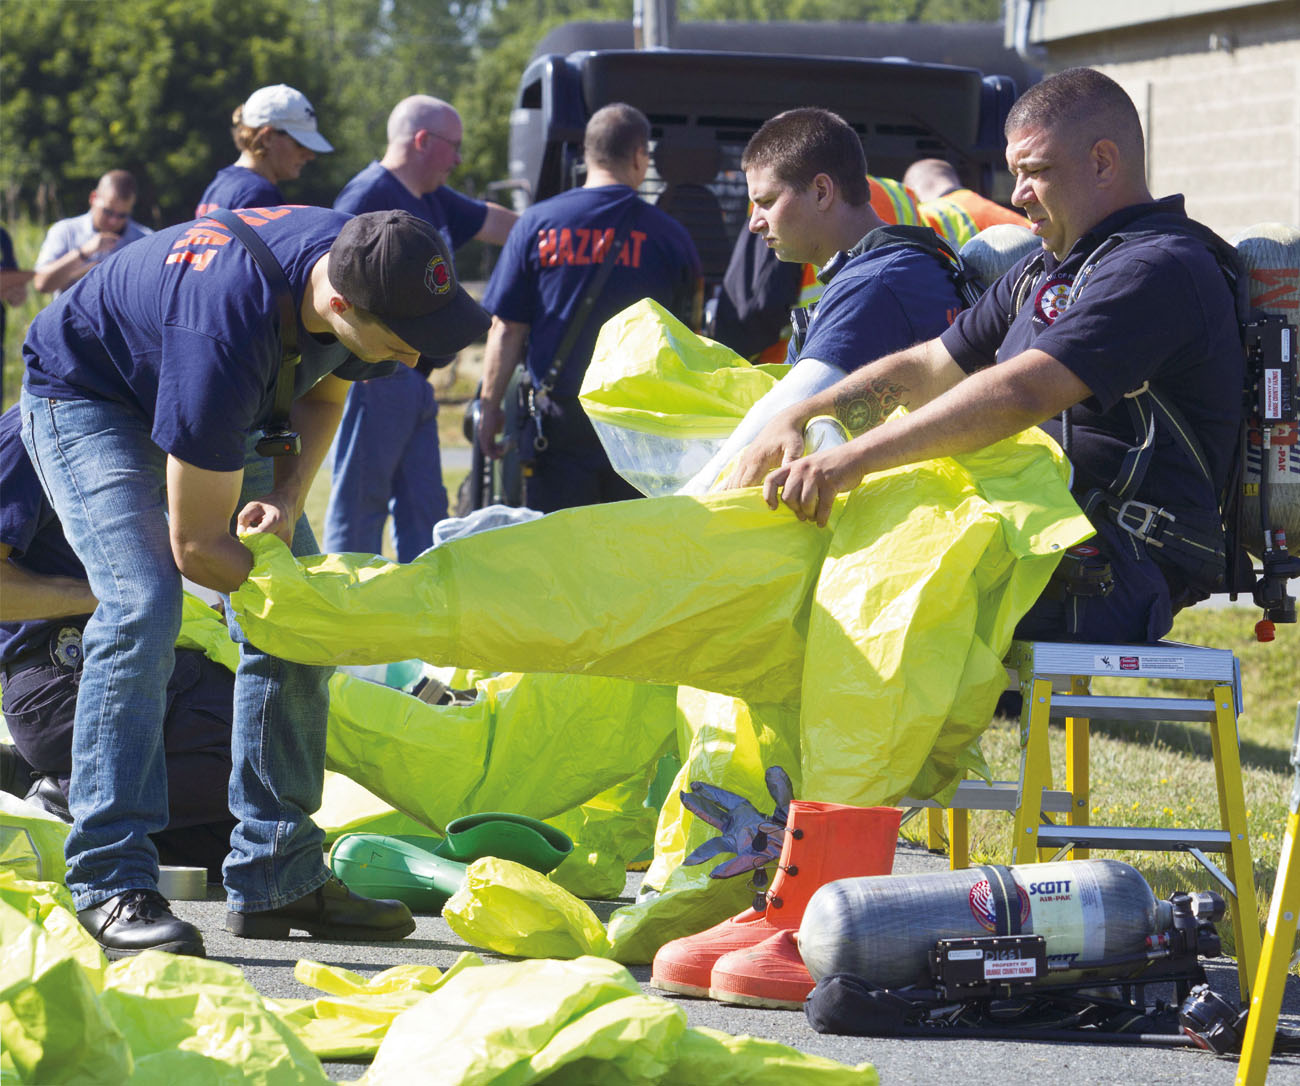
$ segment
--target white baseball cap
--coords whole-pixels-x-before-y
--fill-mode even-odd
[[[334,151],[332,145],[320,135],[317,128],[316,113],[305,95],[288,85],[280,84],[260,88],[251,94],[242,107],[242,122],[252,128],[269,125],[288,134],[305,147],[316,152],[325,153]]]

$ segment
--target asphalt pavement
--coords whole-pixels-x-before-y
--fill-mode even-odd
[[[1055,1082],[1072,1086],[1128,1084],[1233,1084],[1237,1061],[1194,1049],[1026,1041],[856,1038],[817,1034],[800,1011],[763,1010],[670,996],[649,987],[650,966],[633,966],[629,970],[649,994],[669,999],[684,1008],[690,1025],[767,1038],[851,1065],[870,1060],[884,1084],[954,1084],[973,1086]],[[224,932],[224,897],[219,887],[210,887],[207,901],[174,901],[175,912],[201,927],[210,957],[239,965],[250,982],[263,995],[285,998],[313,998],[322,994],[299,984],[292,975],[295,963],[302,958],[345,967],[367,977],[396,965],[413,962],[447,968],[466,949],[475,949],[486,961],[504,959],[465,944],[440,917],[419,916],[415,934],[397,943],[331,943],[300,935],[283,941],[246,941]],[[914,844],[899,842],[895,873],[943,870],[947,861]],[[1238,998],[1236,964],[1226,957],[1205,963],[1212,989],[1235,1004]],[[1300,1056],[1274,1056],[1268,1080],[1270,1084],[1300,1083]],[[1300,1030],[1300,978],[1290,975],[1280,1025]],[[326,1071],[335,1081],[354,1081],[364,1073],[366,1063],[326,1061]],[[622,900],[591,903],[602,918],[633,899],[641,876],[631,875]]]

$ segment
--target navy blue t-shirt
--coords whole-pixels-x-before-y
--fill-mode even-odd
[[[95,274],[82,278],[37,315],[24,342],[25,386],[44,398],[106,400],[133,406],[152,422],[152,439],[166,452],[207,471],[234,471],[244,466],[246,434],[269,421],[280,362],[279,309],[274,291],[246,248],[214,220],[202,219],[160,231],[110,255]],[[284,206],[246,210],[239,216],[256,229],[282,267],[299,311],[311,270],[326,253],[349,216],[323,208]],[[369,365],[356,359],[334,337],[314,337],[299,319],[298,338],[303,357],[295,372],[295,395],[302,395],[328,373],[353,381],[396,371],[396,363]]]
[[[1135,430],[1123,398],[1146,381],[1184,415],[1205,451],[1214,480],[1213,490],[1159,424],[1155,452],[1136,497],[1176,512],[1180,509],[1217,516],[1217,492],[1222,488],[1236,442],[1241,409],[1244,364],[1233,298],[1219,265],[1205,243],[1189,236],[1181,195],[1120,210],[1080,238],[1060,263],[1050,252],[1018,315],[1011,319],[1012,290],[1033,253],[996,282],[973,308],[962,313],[941,339],[946,349],[967,373],[1035,347],[1059,361],[1087,385],[1093,394],[1070,410],[1075,476],[1072,489],[1080,499],[1095,487],[1112,488],[1125,453],[1135,444]],[[1158,229],[1162,236],[1128,241],[1102,258],[1069,309],[1059,308],[1078,270],[1098,245],[1114,232]],[[1057,418],[1041,426],[1059,442],[1062,428]]]
[[[803,358],[812,358],[850,372],[888,354],[933,338],[946,330],[963,305],[952,279],[936,257],[910,245],[887,243],[851,257],[836,273],[815,304],[809,330],[796,357],[792,340],[788,361],[792,364]]]
[[[394,174],[377,161],[372,161],[367,167],[354,176],[340,192],[333,205],[336,210],[356,215],[374,211],[404,210],[434,225],[443,235],[453,252],[474,237],[482,227],[488,212],[486,203],[468,197],[445,185],[432,192],[419,197],[412,194]]]
[[[45,496],[21,438],[21,414],[16,404],[0,416],[0,542],[13,548],[9,560],[33,573],[85,578],[84,568],[69,546],[54,511]],[[52,626],[69,625],[71,619],[0,623],[0,660],[9,661],[46,640]]]
[[[277,185],[249,168],[232,165],[219,170],[204,192],[195,210],[195,217],[201,217],[218,208],[235,209],[284,205],[284,197]]]
[[[531,326],[526,366],[538,380],[545,375],[591,279],[613,243],[616,229],[629,207],[632,218],[626,246],[604,286],[561,373],[555,396],[576,397],[602,323],[642,298],[651,298],[670,308],[688,283],[700,277],[700,260],[688,233],[676,220],[641,200],[633,189],[622,184],[570,190],[532,206],[513,225],[484,295],[483,307],[495,316]]]

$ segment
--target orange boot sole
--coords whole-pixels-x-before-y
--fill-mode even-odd
[[[676,994],[704,998],[709,996],[714,965],[724,955],[751,947],[764,941],[780,930],[771,923],[766,912],[749,909],[697,934],[673,940],[661,947],[653,958],[651,987]]]
[[[775,1009],[800,1009],[815,985],[799,954],[794,931],[782,930],[754,946],[726,954],[718,960],[713,969],[709,994],[712,999],[732,1004]]]

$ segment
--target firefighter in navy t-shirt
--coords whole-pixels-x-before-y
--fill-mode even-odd
[[[71,770],[72,732],[82,661],[82,629],[97,603],[90,591],[84,568],[68,545],[21,440],[18,405],[0,414],[0,666],[5,724],[28,773],[22,784],[28,800],[68,822],[67,793]],[[233,673],[195,649],[178,649],[167,692],[164,727],[169,815],[167,829],[150,834],[162,863],[208,867],[209,877],[218,880],[233,828],[226,796],[231,764],[230,744]]]
[[[488,286],[483,305],[493,316],[485,357],[478,438],[485,456],[501,456],[502,398],[517,363],[523,359],[536,387],[545,379],[580,302],[604,259],[616,261],[549,395],[540,398],[545,451],[536,451],[531,440],[521,440],[520,459],[533,462],[526,483],[526,505],[544,512],[575,506],[640,496],[615,473],[576,398],[602,323],[636,301],[651,297],[697,328],[701,267],[693,242],[681,224],[640,199],[636,191],[648,168],[649,121],[635,108],[618,102],[598,110],[588,122],[583,143],[587,174],[584,186],[543,201],[527,210],[511,231]],[[619,252],[611,251],[617,236],[627,237]]]
[[[380,552],[384,525],[391,510],[397,560],[407,563],[432,545],[434,524],[448,515],[448,498],[443,482],[438,427],[438,403],[428,379],[433,369],[454,359],[422,357],[414,370],[402,369],[390,376],[352,384],[330,458],[331,488],[322,544],[327,552]],[[518,215],[500,205],[469,198],[444,183],[461,160],[462,123],[456,110],[444,101],[427,95],[414,95],[400,101],[388,118],[388,141],[383,160],[372,162],[348,182],[334,202],[334,209],[352,214],[391,209],[403,209],[435,225],[453,252],[472,239],[501,245]]]
[[[1098,531],[1097,542],[1113,567],[1115,586],[1110,595],[1040,599],[1020,626],[1021,635],[1099,641],[1147,641],[1167,633],[1175,610],[1206,595],[1223,560],[1218,502],[1237,437],[1244,366],[1235,300],[1218,260],[1231,260],[1227,246],[1184,215],[1181,198],[1154,201],[1146,185],[1143,137],[1135,108],[1117,83],[1090,69],[1070,69],[1033,86],[1012,108],[1006,121],[1007,163],[1016,181],[1012,201],[1024,210],[1045,251],[1022,283],[1024,303],[1017,311],[1012,294],[1025,266],[1015,267],[939,337],[882,359],[777,416],[748,448],[735,483],[762,483],[770,506],[783,502],[799,516],[825,525],[835,495],[856,486],[865,474],[929,458],[972,451],[1037,424],[1059,436],[1056,415],[1069,411],[1075,493]],[[845,445],[801,459],[803,423],[819,414],[836,414],[857,437]],[[1203,454],[1203,471],[1171,432],[1171,423],[1151,406],[1152,396],[1175,408]],[[1144,445],[1134,414],[1156,422],[1138,471],[1125,471],[1125,456]],[[1094,260],[1089,259],[1115,232],[1141,230],[1149,235],[1121,241]],[[894,403],[908,407],[907,416],[879,426]]]
[[[24,342],[23,441],[98,605],[83,629],[84,658],[74,726],[69,802],[74,823],[67,842],[68,882],[80,920],[112,957],[153,949],[203,954],[200,932],[174,916],[157,890],[157,857],[148,837],[168,822],[163,734],[166,691],[181,614],[181,576],[229,594],[245,580],[253,560],[233,531],[274,532],[301,555],[316,551],[301,507],[336,426],[348,381],[373,371],[366,364],[455,351],[484,331],[488,319],[456,282],[447,247],[434,227],[400,211],[350,217],[327,209],[280,207],[238,213],[270,253],[262,264],[229,227],[207,218],[164,230],[115,254],[36,317]],[[309,816],[321,803],[329,670],[291,665],[254,650],[231,620],[241,653],[234,690],[229,808],[237,823],[224,867],[229,930],[248,938],[281,938],[294,926],[327,938],[400,938],[414,929],[406,906],[356,897],[330,875],[322,860],[322,833]],[[301,359],[294,368],[290,425],[301,434],[301,454],[269,462],[250,455],[255,430],[271,420],[282,361],[281,314],[292,313]],[[288,296],[277,288],[272,260],[284,274]]]

